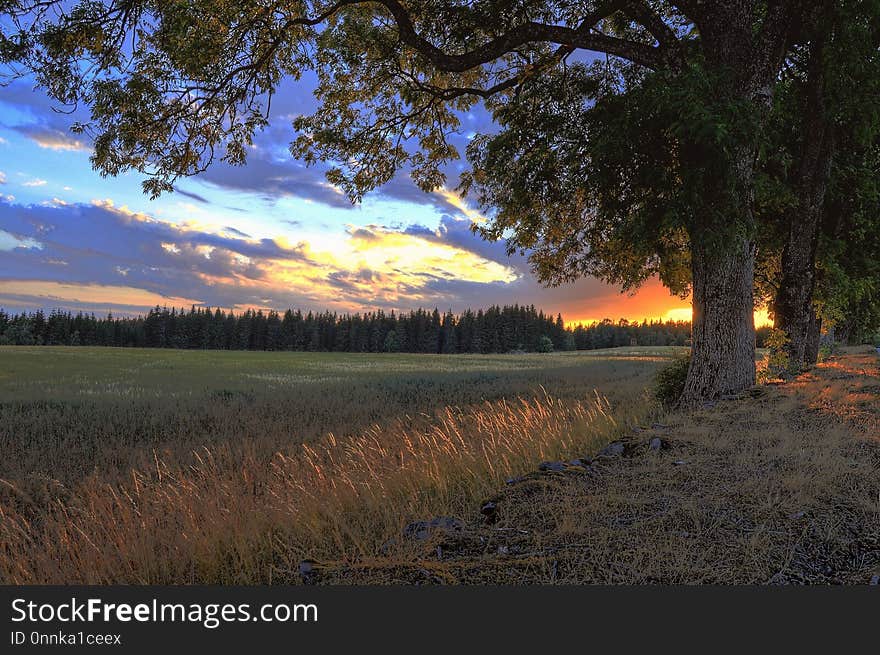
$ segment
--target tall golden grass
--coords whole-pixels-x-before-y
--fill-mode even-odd
[[[297,581],[297,563],[305,558],[333,561],[407,557],[406,544],[397,538],[408,521],[442,515],[470,518],[478,513],[479,501],[497,489],[506,478],[532,469],[543,459],[586,455],[652,410],[649,400],[612,413],[608,403],[599,393],[585,400],[560,400],[545,394],[512,401],[500,400],[462,409],[447,408],[428,420],[403,418],[385,427],[374,426],[358,436],[343,439],[332,436],[267,456],[257,438],[196,449],[184,464],[166,460],[154,452],[152,466],[131,471],[123,481],[93,474],[70,488],[41,498],[19,481],[2,481],[0,496],[0,579],[9,584],[68,583],[188,584],[193,583],[253,584]]]

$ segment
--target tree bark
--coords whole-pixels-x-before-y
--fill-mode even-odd
[[[729,248],[720,249],[704,246],[698,239],[692,245],[693,305],[692,332],[692,358],[680,404],[685,406],[724,395],[737,393],[754,385],[756,376],[755,357],[754,301],[753,296],[755,252],[754,242],[744,238]]]
[[[808,329],[808,333],[805,350],[804,363],[808,366],[814,366],[818,361],[818,356],[820,345],[821,327],[822,321],[821,317],[817,316],[815,309],[812,309],[810,313],[810,321]]]
[[[815,261],[820,223],[833,153],[833,138],[831,124],[826,117],[824,103],[823,47],[821,40],[817,40],[811,51],[804,108],[803,141],[795,186],[798,202],[788,221],[788,233],[782,256],[782,275],[775,305],[777,327],[786,332],[789,341],[786,347],[789,357],[789,375],[797,374],[811,358],[808,349],[811,321],[814,315],[813,298],[815,287]]]
[[[691,251],[692,294],[692,355],[680,405],[690,406],[725,395],[739,393],[756,383],[754,308],[755,235],[754,196],[754,169],[758,146],[758,134],[770,113],[777,74],[785,50],[787,18],[784,11],[771,20],[762,34],[756,36],[753,30],[753,6],[748,3],[718,3],[718,11],[701,28],[708,47],[706,64],[710,79],[714,79],[720,107],[752,106],[756,123],[748,127],[756,130],[733,147],[717,148],[705,143],[691,150],[688,143],[682,143],[682,166],[688,171],[700,171],[702,186],[699,197],[695,198],[689,231]]]

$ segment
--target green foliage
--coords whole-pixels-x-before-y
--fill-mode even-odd
[[[552,339],[545,335],[540,337],[537,348],[537,352],[542,353],[552,353],[554,348]]]
[[[696,237],[707,250],[724,250],[735,237],[754,235],[747,174],[743,176],[741,160],[750,160],[762,125],[763,108],[728,88],[731,71],[713,69],[697,57],[676,73],[636,71],[625,65],[575,64],[562,71],[549,72],[514,96],[492,102],[493,115],[502,130],[472,140],[467,152],[473,171],[463,177],[462,191],[477,190],[482,205],[495,210],[490,221],[477,229],[487,239],[505,239],[511,251],[527,251],[537,278],[552,285],[569,282],[582,276],[595,276],[630,290],[655,275],[674,293],[686,296],[691,280],[690,243]]]
[[[788,375],[791,371],[791,363],[789,354],[786,347],[789,343],[789,338],[783,330],[776,329],[772,329],[769,333],[765,340],[765,346],[768,350],[764,369],[761,372],[761,377],[764,381],[781,377]]]
[[[880,186],[877,182],[880,169],[880,105],[875,101],[880,93],[880,37],[875,26],[880,22],[880,2],[851,0],[815,5],[816,15],[795,42],[787,72],[776,88],[772,116],[764,135],[759,161],[755,206],[760,225],[756,287],[759,298],[771,304],[779,291],[781,258],[791,224],[799,231],[802,219],[798,214],[799,197],[812,192],[802,179],[801,158],[817,138],[805,128],[820,123],[827,131],[831,159],[816,252],[816,286],[813,300],[825,328],[835,328],[853,338],[880,325]],[[807,184],[825,184],[813,176]],[[811,82],[820,86],[817,100]]]
[[[31,72],[40,86],[64,104],[86,103],[93,112],[90,123],[75,128],[95,134],[94,166],[103,174],[116,175],[132,168],[146,176],[143,188],[153,196],[171,190],[176,177],[197,174],[218,158],[233,164],[243,163],[255,132],[266,127],[270,100],[284,78],[299,79],[307,70],[316,73],[318,106],[313,115],[297,117],[293,152],[308,162],[331,161],[329,180],[357,200],[404,168],[422,189],[433,190],[445,183],[444,165],[460,157],[448,136],[461,128],[461,115],[486,97],[510,93],[545,69],[565,67],[560,46],[571,49],[601,48],[649,67],[663,63],[660,52],[645,45],[653,39],[648,28],[606,1],[572,3],[542,0],[480,0],[463,4],[432,0],[414,2],[303,0],[195,0],[184,2],[137,0],[108,4],[91,0],[12,0],[0,4],[7,19],[0,23],[0,64],[8,64],[12,73]],[[672,40],[690,24],[690,20],[666,2],[649,12],[654,20],[669,19]],[[590,30],[604,22],[620,36],[611,43],[590,36]]]
[[[389,353],[398,352],[400,351],[400,345],[396,330],[390,330],[387,334],[384,343],[384,351]]]
[[[654,397],[667,407],[672,407],[682,395],[690,363],[690,356],[685,357],[678,357],[657,372],[654,382]]]
[[[482,205],[493,208],[492,220],[478,229],[488,239],[505,238],[510,251],[529,251],[529,259],[538,278],[551,284],[565,283],[590,274],[632,289],[659,272],[670,287],[682,293],[688,282],[686,237],[672,207],[677,188],[672,139],[665,130],[669,120],[655,101],[663,88],[662,82],[651,76],[626,94],[613,91],[615,77],[626,74],[625,67],[613,68],[610,77],[605,66],[576,64],[562,71],[547,73],[513,97],[493,103],[494,119],[504,128],[495,134],[474,138],[467,150],[473,172],[463,177],[462,191],[476,190]]]

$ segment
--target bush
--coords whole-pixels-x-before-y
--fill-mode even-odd
[[[655,378],[654,395],[664,406],[671,406],[675,404],[682,395],[687,374],[690,364],[690,355],[675,358],[670,364],[659,370]]]
[[[759,380],[763,382],[780,378],[789,375],[792,370],[792,364],[787,349],[789,343],[789,339],[785,331],[780,329],[772,328],[766,340],[765,346],[768,350],[765,368],[759,373]]]
[[[541,336],[536,348],[538,353],[549,353],[553,352],[554,348],[553,341],[547,336]]]

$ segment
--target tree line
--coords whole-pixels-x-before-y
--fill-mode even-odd
[[[0,309],[0,345],[56,345],[272,351],[349,352],[468,353],[549,352],[555,350],[587,350],[625,346],[646,346],[689,345],[691,323],[679,321],[614,322],[609,319],[587,325],[566,327],[561,314],[553,316],[533,307],[516,305],[464,311],[458,314],[420,309],[406,313],[376,311],[367,313],[343,314],[329,312],[275,311],[250,310],[237,314],[219,309],[193,307],[188,310],[156,306],[143,316],[115,317],[55,310],[47,314],[41,310],[11,314]]]

